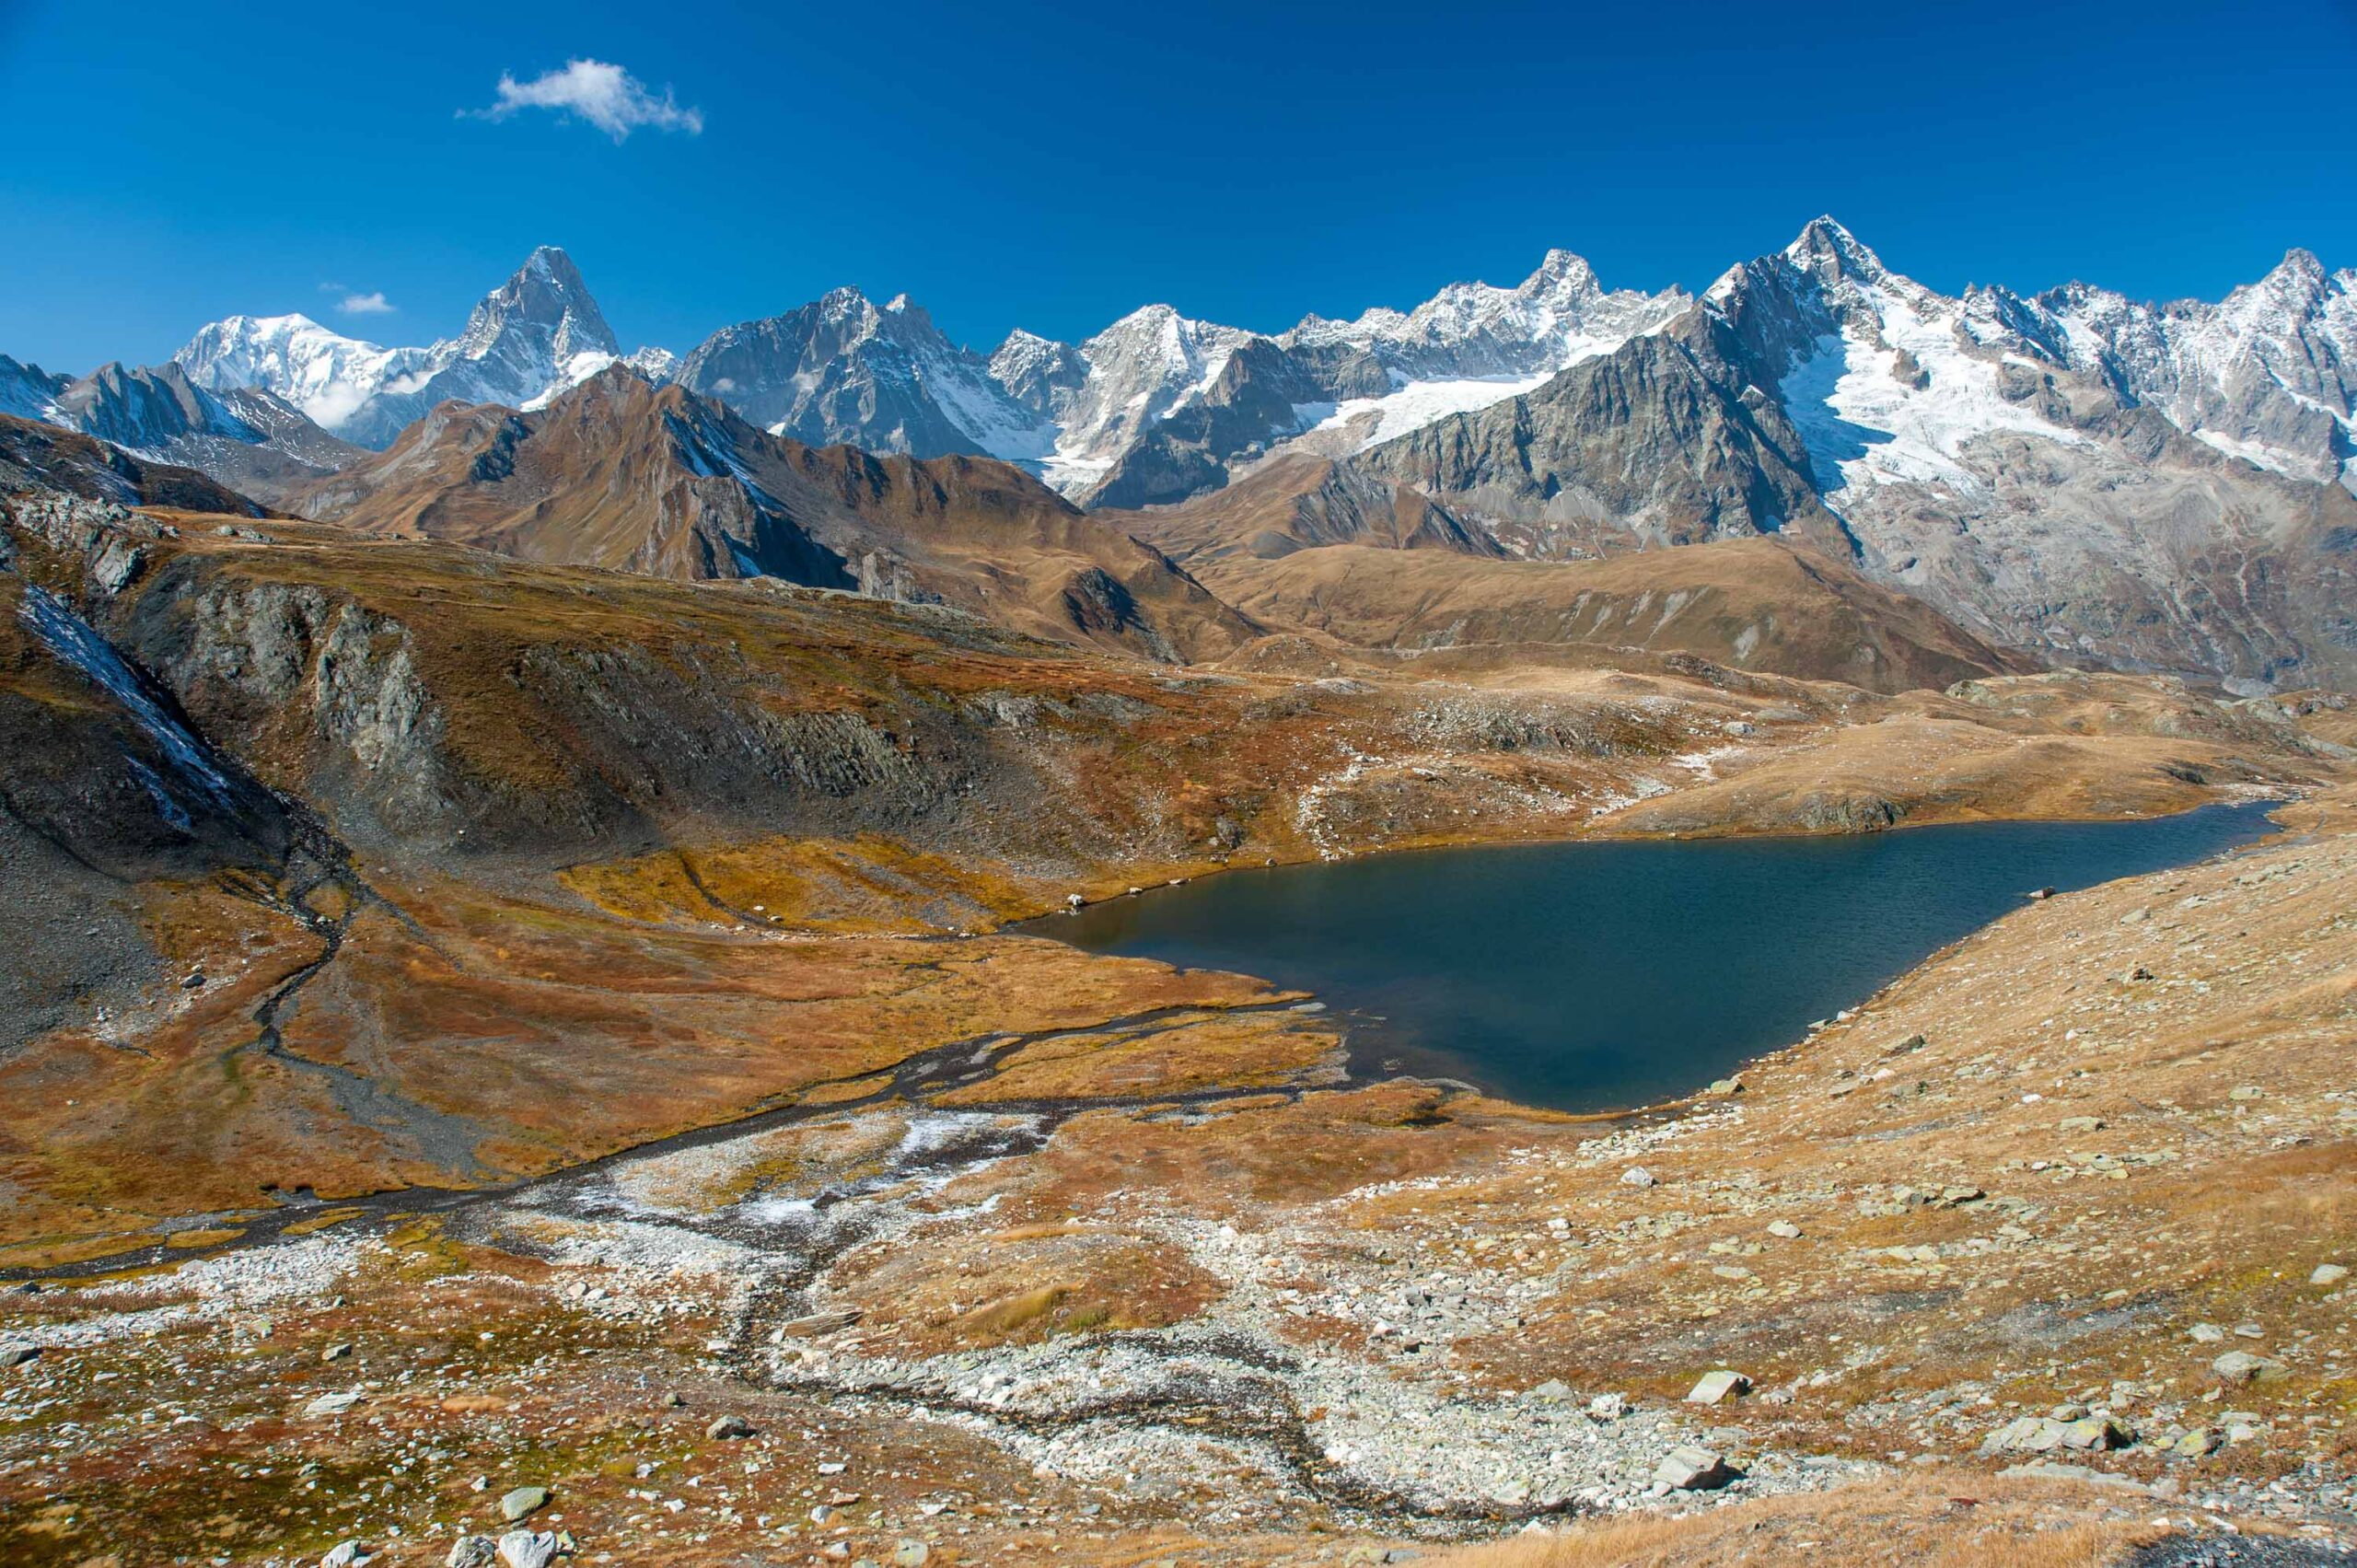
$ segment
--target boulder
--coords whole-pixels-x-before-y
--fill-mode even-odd
[[[913,1539],[902,1539],[897,1542],[892,1558],[893,1568],[925,1568],[932,1559],[932,1550],[926,1542]]]
[[[2012,1452],[2030,1451],[2030,1446],[2040,1434],[2042,1428],[2051,1423],[2044,1418],[2024,1415],[2014,1419],[1987,1434],[1980,1443],[1979,1451],[1985,1456]]]
[[[2221,1447],[2223,1440],[2215,1430],[2208,1427],[2197,1427],[2183,1434],[2170,1446],[2170,1452],[2180,1458],[2197,1458],[2204,1457]]]
[[[559,1536],[552,1532],[534,1532],[528,1529],[517,1529],[503,1535],[497,1542],[498,1556],[507,1568],[549,1568],[559,1554],[562,1545]]]
[[[546,1486],[527,1485],[513,1489],[500,1499],[498,1506],[502,1518],[509,1522],[519,1521],[548,1505],[552,1499],[552,1493]],[[504,1539],[501,1547],[505,1550]]]
[[[38,1346],[24,1342],[0,1342],[0,1368],[11,1368],[34,1361],[41,1353]]]
[[[1685,1397],[1687,1402],[1707,1405],[1714,1405],[1748,1391],[1751,1386],[1749,1379],[1742,1374],[1727,1369],[1720,1369],[1706,1373]]]
[[[2061,1439],[2064,1446],[2089,1451],[2107,1451],[2130,1446],[2133,1441],[2133,1434],[2116,1419],[2108,1415],[2098,1414],[2085,1416],[2066,1423]]]
[[[2230,1386],[2243,1386],[2282,1374],[2283,1369],[2280,1364],[2248,1352],[2237,1350],[2225,1353],[2212,1362],[2212,1368],[2222,1383]]]
[[[1693,1446],[1681,1446],[1671,1450],[1656,1466],[1652,1478],[1655,1482],[1677,1490],[1711,1490],[1724,1486],[1736,1477],[1717,1453]]]
[[[355,1539],[348,1539],[339,1543],[323,1555],[319,1561],[319,1568],[353,1568],[353,1565],[366,1561],[363,1544]]]
[[[2309,1276],[2311,1285],[2328,1286],[2337,1284],[2348,1278],[2350,1272],[2348,1267],[2336,1263],[2325,1263],[2317,1266]]]
[[[740,1415],[729,1414],[716,1418],[706,1428],[706,1438],[716,1441],[746,1438],[754,1434],[754,1429],[750,1423]]]

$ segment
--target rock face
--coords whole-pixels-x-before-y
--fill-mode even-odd
[[[341,336],[299,315],[267,318],[233,317],[202,329],[174,358],[195,384],[215,393],[249,388],[270,392],[348,442],[381,450],[424,412],[447,400],[529,409],[623,359],[618,343],[575,265],[560,248],[539,247],[515,274],[475,306],[460,336],[423,348],[389,348]],[[657,377],[670,367],[668,354],[643,349],[625,361],[639,374]]]
[[[1474,413],[1451,417],[1367,453],[1357,465],[1473,517],[1516,554],[1554,560],[1792,529],[1828,542],[1840,539],[1840,525],[1817,501],[1802,437],[1780,404],[1759,391],[1727,321],[1710,311],[1691,311],[1666,331],[1632,339],[1610,354],[1568,370],[1538,390]]]
[[[534,561],[594,565],[688,580],[767,577],[909,601],[949,605],[1034,634],[1101,644],[1164,660],[1220,656],[1256,632],[1155,550],[1078,511],[1017,469],[961,455],[925,460],[805,444],[768,434],[681,385],[655,389],[627,369],[612,366],[539,412],[443,404],[385,454],[322,482],[296,498],[305,514],[383,534],[456,540]]]

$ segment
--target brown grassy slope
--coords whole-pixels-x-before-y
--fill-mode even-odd
[[[203,733],[353,847],[350,874],[308,895],[314,921],[358,907],[336,957],[280,1015],[280,1049],[266,1045],[256,1010],[323,952],[283,878],[128,877],[118,897],[151,961],[108,1012],[74,1011],[10,1063],[0,1119],[18,1235],[73,1235],[232,1202],[268,1181],[343,1189],[541,1167],[742,1109],[823,1077],[871,1071],[926,1044],[1010,1028],[1052,1005],[1073,1026],[1102,1022],[1144,983],[1031,945],[950,935],[1061,901],[1246,861],[1620,829],[1612,803],[1696,777],[1672,759],[1738,747],[1713,765],[1766,767],[1798,749],[1840,780],[1853,745],[1887,763],[1922,714],[2003,750],[2036,744],[2052,722],[2003,694],[2033,685],[2178,732],[2147,752],[2076,749],[2085,810],[2182,807],[2211,796],[2199,775],[2302,783],[2330,769],[2212,703],[2116,677],[1991,681],[1996,701],[1873,694],[1694,666],[1686,675],[1523,671],[1486,685],[1222,676],[1182,679],[932,610],[758,584],[704,584],[520,563],[424,542],[368,540],[319,524],[262,523],[250,540],[180,517],[122,593],[78,587],[88,563],[65,552],[24,556],[165,686]],[[1983,767],[1968,795],[1923,783],[1890,796],[1900,820],[2006,811],[2008,773]],[[1200,1067],[1116,1041],[1105,1070],[1127,1081],[1190,1081]],[[1224,1061],[1291,1058],[1276,1040],[1202,1029]],[[1062,1086],[1086,1072],[1073,1058],[1029,1055],[1022,1071]],[[1773,798],[1722,805],[1718,826],[1788,817]],[[60,942],[82,928],[52,911]]]
[[[1266,624],[1323,631],[1347,643],[1392,647],[1484,645],[1578,645],[1694,654],[1737,668],[1842,681],[1877,691],[1945,686],[1962,679],[2029,668],[2019,656],[1999,651],[1919,601],[1875,585],[1825,556],[1774,540],[1751,538],[1570,563],[1492,561],[1432,551],[1405,552],[1343,546],[1302,551],[1273,561],[1230,555],[1202,564],[1205,584]]]
[[[2119,1562],[2128,1551],[2163,1533],[2149,1525],[2096,1518],[2100,1502],[2084,1489],[2048,1481],[1974,1480],[1967,1491],[1951,1480],[1898,1479],[1716,1508],[1680,1517],[1648,1516],[1573,1524],[1555,1531],[1449,1553],[1437,1560],[1446,1568],[2097,1568]]]
[[[619,368],[593,378],[535,413],[445,404],[413,425],[388,452],[321,482],[297,496],[297,510],[377,534],[460,542],[540,563],[594,565],[693,581],[767,575],[819,587],[853,587],[866,571],[884,590],[946,602],[1022,631],[1175,660],[1219,656],[1255,630],[1151,549],[1086,517],[1020,470],[991,459],[880,458],[845,448],[816,449],[760,431],[720,406],[675,387],[656,389]]]

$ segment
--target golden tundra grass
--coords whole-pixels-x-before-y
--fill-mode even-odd
[[[1525,1537],[1460,1551],[1442,1560],[1442,1568],[1771,1568],[1783,1563],[1816,1568],[2106,1568],[2162,1532],[2144,1521],[2087,1521],[2085,1494],[2049,1485],[1960,1478],[1946,1481],[1908,1478],[1711,1509],[1685,1517],[1651,1516],[1576,1526],[1562,1534]]]

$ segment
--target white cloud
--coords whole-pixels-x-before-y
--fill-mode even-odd
[[[341,313],[348,315],[367,315],[394,313],[397,309],[380,290],[365,294],[352,293],[345,296],[337,308]]]
[[[576,115],[621,143],[634,130],[644,127],[700,134],[704,123],[700,109],[679,107],[668,85],[658,98],[620,65],[577,58],[563,68],[521,83],[504,72],[497,85],[497,102],[474,115],[499,122],[524,109],[542,109]]]

